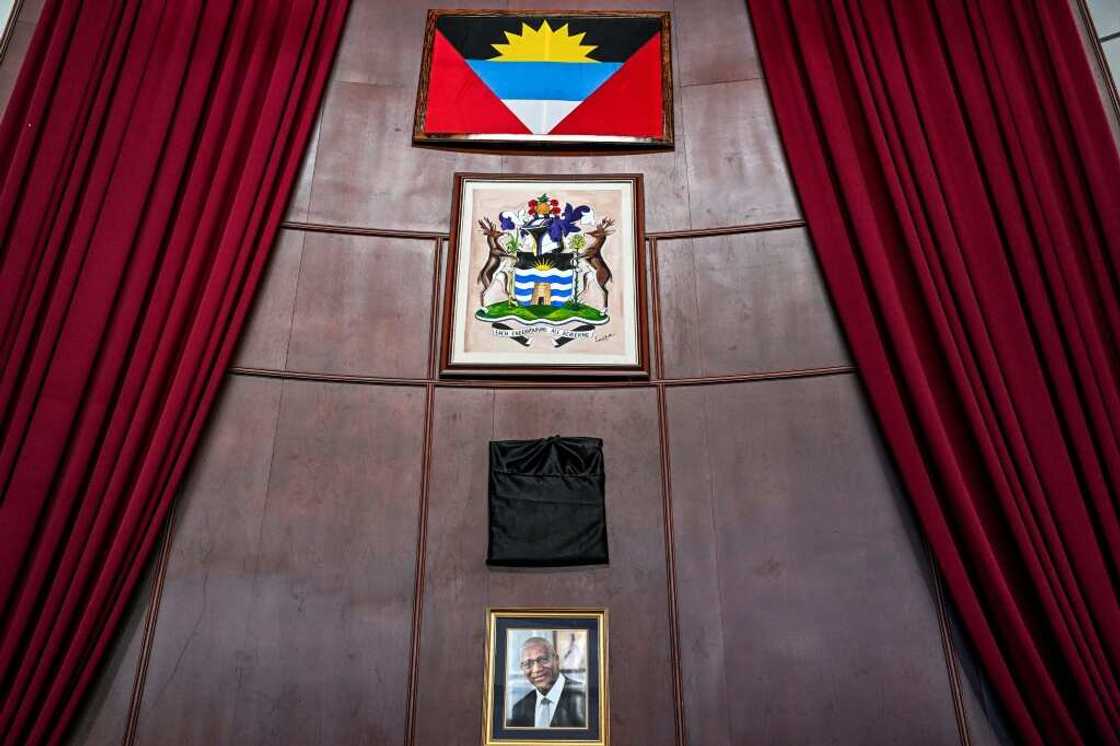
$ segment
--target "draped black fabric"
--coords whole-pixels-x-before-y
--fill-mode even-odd
[[[553,436],[545,439],[496,441],[490,442],[489,485],[489,540],[487,564],[501,566],[558,566],[608,563],[608,552],[604,492],[605,486],[602,440],[598,438]]]

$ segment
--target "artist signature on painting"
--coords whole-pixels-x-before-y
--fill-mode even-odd
[[[604,342],[614,337],[616,333],[608,333],[603,335],[597,336],[594,339],[595,342],[598,343]]]

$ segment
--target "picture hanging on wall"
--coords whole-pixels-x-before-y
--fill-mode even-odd
[[[483,745],[488,746],[542,746],[546,744],[564,744],[574,746],[607,746],[609,739],[607,656],[607,613],[605,609],[490,609],[487,619],[486,656],[483,725]]]
[[[673,146],[672,98],[669,13],[651,11],[611,11],[544,13],[525,11],[430,11],[428,17],[413,133],[415,143],[475,145],[504,143],[523,146],[537,143],[661,147]]]
[[[441,375],[648,376],[641,176],[636,174],[592,176],[549,176],[456,174],[444,298],[441,353]]]

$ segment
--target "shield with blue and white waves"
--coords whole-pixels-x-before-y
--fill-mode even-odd
[[[559,307],[574,299],[575,281],[575,271],[571,269],[533,267],[522,269],[514,269],[514,299],[519,306],[533,306],[533,290],[538,283],[548,283],[551,287],[550,306]]]

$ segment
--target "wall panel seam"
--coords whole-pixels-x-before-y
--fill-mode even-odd
[[[227,369],[227,374],[233,376],[252,377],[332,383],[413,387],[506,389],[511,388],[549,389],[566,388],[644,388],[710,385],[820,377],[856,374],[858,369],[850,364],[815,368],[806,368],[688,378],[652,378],[648,380],[613,380],[575,381],[542,379],[536,380],[403,378],[307,372],[236,366]]]
[[[671,665],[673,680],[674,709],[677,746],[687,746],[687,730],[685,717],[682,668],[681,670],[679,619],[676,589],[676,565],[675,558],[673,509],[671,483],[671,463],[669,449],[666,390],[663,383],[657,386],[658,424],[661,458],[660,462],[661,471],[667,591],[670,639]]]
[[[655,373],[655,380],[663,381],[665,376],[664,350],[660,300],[661,296],[659,279],[658,238],[648,238],[648,246],[650,269],[650,291],[649,295],[653,319],[653,340],[654,356],[656,364]]]
[[[414,575],[415,579],[411,627],[410,653],[407,685],[405,746],[414,746],[416,739],[416,726],[419,659],[423,616],[423,606],[426,575],[426,551],[429,493],[431,480],[433,415],[434,411],[434,386],[429,384],[426,389],[423,444],[418,519],[415,568]]]
[[[923,540],[923,545],[934,587],[934,597],[937,615],[939,633],[941,640],[947,675],[961,746],[972,746],[963,698],[956,650],[952,638],[948,617],[947,606],[940,575],[928,543]]]
[[[663,517],[663,533],[665,546],[666,579],[670,640],[670,662],[672,674],[676,746],[685,746],[687,739],[684,704],[683,681],[680,659],[679,617],[676,593],[676,572],[669,444],[666,392],[664,382],[664,349],[660,302],[659,271],[657,260],[657,238],[647,238],[650,263],[650,300],[653,330],[652,338],[656,380],[657,410]]]
[[[1113,136],[1117,136],[1115,126],[1120,126],[1120,82],[1114,79],[1104,52],[1103,45],[1105,39],[1098,36],[1092,16],[1085,0],[1072,0],[1079,10],[1082,25],[1088,36],[1087,40],[1092,49],[1092,60],[1095,64],[1107,90],[1107,98],[1112,110],[1111,115],[1113,127]],[[1108,39],[1112,39],[1116,35],[1109,35]]]
[[[171,549],[176,508],[181,491],[178,491],[171,503],[165,525],[163,539],[159,554],[157,567],[145,620],[140,652],[138,659],[126,721],[126,727],[122,739],[122,746],[131,746],[135,743],[147,674],[154,641],[154,636]]]
[[[427,375],[429,380],[434,380],[436,375],[438,336],[438,321],[440,308],[440,271],[443,243],[443,239],[437,238],[435,242],[435,248],[433,260],[433,269],[432,290],[430,308]]]
[[[403,239],[428,240],[450,240],[449,233],[442,231],[411,230],[336,224],[313,223],[289,220],[281,223],[281,228],[307,232]],[[806,222],[802,218],[789,220],[742,224],[718,227],[646,232],[645,238],[650,239],[673,240],[744,234],[794,229],[806,227]]]
[[[4,63],[7,52],[17,24],[22,20],[20,17],[24,0],[15,0],[10,12],[7,25],[0,37],[0,67]]]
[[[286,342],[285,340],[283,363],[286,369],[288,364],[296,314],[298,306],[300,282],[302,278],[302,268],[306,243],[305,237],[300,243],[299,261],[297,265],[296,277],[294,286],[292,302],[292,308],[288,318]],[[242,336],[243,338],[247,336],[243,329]],[[279,236],[275,242],[279,244]]]

